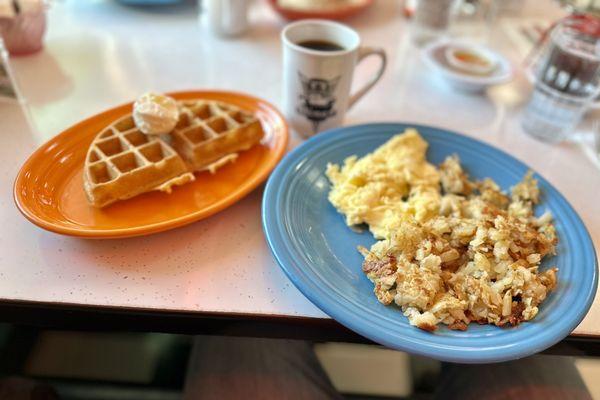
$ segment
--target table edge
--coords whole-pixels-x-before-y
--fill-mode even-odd
[[[316,342],[343,342],[369,344],[376,344],[329,318],[267,314],[210,312],[156,309],[122,306],[97,306],[68,303],[55,303],[0,299],[0,322],[52,330],[119,332],[153,332],[192,335],[215,335],[256,337],[305,340]],[[547,354],[578,356],[600,356],[600,337],[586,334],[572,334],[542,353]]]

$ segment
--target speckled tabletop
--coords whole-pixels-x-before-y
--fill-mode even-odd
[[[206,88],[218,88],[249,92],[280,106],[281,52],[278,33],[285,23],[262,3],[257,3],[252,15],[253,29],[238,40],[216,39],[199,21],[194,7],[183,6],[163,12],[126,7],[112,1],[84,2],[69,0],[54,3],[49,13],[49,30],[44,51],[32,56],[15,58],[11,61],[25,105],[0,103],[0,162],[2,166],[0,208],[0,302],[15,300],[37,302],[42,310],[45,304],[58,303],[98,307],[126,307],[136,309],[269,316],[328,318],[297,291],[278,268],[267,247],[260,224],[261,187],[230,208],[206,220],[164,233],[129,239],[94,241],[65,237],[44,231],[24,220],[12,202],[12,182],[21,164],[38,145],[85,117],[133,99],[147,90],[166,91]],[[348,22],[358,30],[365,44],[385,46],[389,56],[389,68],[380,84],[347,115],[347,124],[380,121],[406,121],[440,126],[472,136],[508,151],[542,174],[564,194],[584,220],[596,245],[600,245],[600,213],[596,212],[600,173],[575,144],[543,145],[522,133],[518,114],[530,88],[521,70],[513,82],[489,90],[486,96],[457,93],[429,74],[407,39],[407,24],[402,20],[399,2],[381,1],[363,15]],[[574,333],[600,337],[600,299]],[[519,56],[502,31],[489,34],[490,43],[518,65]],[[368,79],[376,65],[369,60],[357,70],[357,81]],[[293,134],[291,148],[300,142]]]

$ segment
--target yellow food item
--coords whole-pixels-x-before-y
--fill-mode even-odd
[[[364,257],[363,270],[374,284],[374,292],[380,302],[399,305],[411,324],[432,332],[440,322],[453,329],[465,330],[471,321],[498,325],[515,324],[535,318],[539,305],[557,284],[557,268],[538,270],[543,257],[554,254],[557,240],[550,212],[534,217],[533,208],[539,201],[537,182],[530,173],[506,195],[493,180],[471,181],[463,170],[457,156],[450,156],[437,168],[426,161],[427,144],[414,128],[395,136],[372,153],[360,158],[353,156],[346,159],[342,167],[334,164],[328,165],[326,173],[332,184],[328,200],[344,215],[349,226],[366,223],[378,241],[370,249],[358,248]]]
[[[413,217],[420,222],[437,214],[440,204],[441,196],[439,192],[440,176],[434,165],[427,162],[426,157],[427,144],[415,129],[409,129],[402,135],[397,135],[372,153],[360,158],[353,156],[347,158],[342,167],[335,164],[329,164],[326,173],[333,185],[329,195],[329,200],[346,218],[348,226],[366,223],[375,237],[379,239],[390,237],[391,233],[404,218]]]

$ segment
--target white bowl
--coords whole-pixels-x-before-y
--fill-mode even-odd
[[[510,62],[500,54],[484,46],[463,41],[444,39],[446,40],[437,41],[429,45],[422,50],[422,55],[425,62],[432,70],[441,75],[444,80],[457,89],[470,92],[480,92],[491,86],[502,84],[511,80],[513,76],[513,71]],[[451,64],[447,58],[446,49],[464,49],[484,57],[489,60],[493,68],[486,74],[475,74],[471,72],[464,71]]]

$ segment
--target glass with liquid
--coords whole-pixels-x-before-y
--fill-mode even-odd
[[[548,44],[534,67],[535,81],[533,92],[524,112],[522,122],[523,129],[531,135],[548,142],[559,142],[565,139],[575,128],[588,108],[593,103],[600,92],[600,21],[594,17],[578,15],[568,18],[558,24],[551,32]]]

